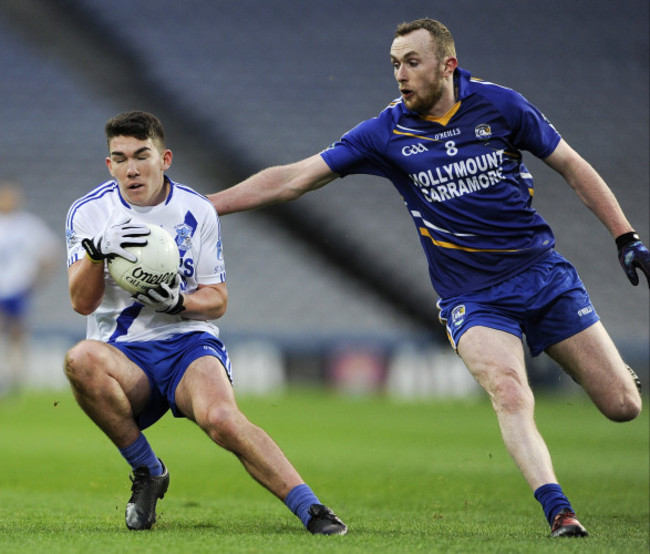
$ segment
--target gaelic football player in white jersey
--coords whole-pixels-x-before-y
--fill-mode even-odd
[[[26,378],[29,365],[29,315],[35,291],[46,283],[54,270],[60,255],[61,246],[56,235],[41,218],[23,208],[24,195],[20,184],[10,181],[0,182],[0,332],[2,336],[0,342],[0,350],[4,355],[0,363],[0,395],[19,392]]]
[[[293,164],[269,168],[224,191],[209,196],[220,215],[291,200],[347,175],[364,173],[385,177],[397,188],[416,227],[428,263],[431,281],[440,298],[438,305],[453,347],[492,400],[506,447],[543,508],[553,537],[582,537],[588,535],[557,481],[548,449],[535,424],[533,394],[527,379],[523,346],[523,336],[533,356],[545,352],[583,387],[600,411],[615,422],[635,419],[641,410],[640,383],[635,373],[625,364],[601,322],[574,267],[554,250],[555,239],[549,226],[532,207],[533,180],[522,161],[522,151],[529,151],[559,173],[608,229],[615,241],[623,268],[632,284],[638,285],[637,268],[650,279],[650,254],[627,220],[611,190],[591,166],[566,143],[538,109],[513,90],[474,78],[458,66],[453,38],[447,27],[432,19],[422,19],[398,25],[389,55],[401,95],[376,117],[361,123],[325,151]]]
[[[226,312],[228,293],[218,217],[210,201],[190,188],[173,182],[166,174],[172,162],[172,151],[166,148],[163,128],[156,116],[138,111],[123,113],[108,121],[105,128],[109,153],[106,164],[113,179],[97,187],[71,205],[66,221],[69,291],[73,309],[87,317],[87,338],[71,348],[65,357],[65,371],[79,405],[116,446],[132,468],[132,494],[126,506],[126,526],[133,530],[149,529],[156,521],[156,501],[164,496],[169,485],[169,471],[150,446],[142,431],[156,422],[170,409],[175,416],[188,418],[200,426],[213,441],[237,456],[251,476],[288,505],[312,534],[345,534],[348,528],[331,510],[322,504],[266,432],[250,422],[238,408],[231,383],[231,364],[214,322]],[[149,232],[146,223],[160,225],[176,239],[180,255],[178,273],[173,281],[132,297],[108,275],[106,260],[114,256],[133,257],[124,247],[146,243]]]

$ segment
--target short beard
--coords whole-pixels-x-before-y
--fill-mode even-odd
[[[435,89],[429,91],[429,93],[426,98],[423,99],[422,104],[423,105],[422,109],[415,109],[416,112],[422,115],[428,115],[439,101],[442,97],[443,93],[443,80],[441,79],[435,83]]]

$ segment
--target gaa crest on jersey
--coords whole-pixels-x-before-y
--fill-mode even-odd
[[[407,145],[403,147],[401,151],[402,155],[406,157],[429,151],[428,150],[425,145],[421,143],[416,143],[418,144]]]
[[[475,134],[478,140],[485,140],[489,139],[492,135],[491,128],[489,124],[482,123],[475,127]]]
[[[186,251],[190,249],[191,245],[191,241],[193,230],[187,223],[185,223],[175,226],[176,234],[175,241],[177,245],[182,256]]]
[[[451,314],[451,323],[453,327],[459,327],[464,321],[466,309],[464,305],[460,305],[456,306],[453,310]]]

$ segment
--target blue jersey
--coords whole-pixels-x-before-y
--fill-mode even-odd
[[[530,266],[548,254],[556,242],[548,223],[532,208],[533,188],[532,177],[522,162],[522,151],[528,151],[540,158],[548,157],[558,145],[561,137],[540,111],[513,90],[488,82],[472,79],[469,73],[459,68],[454,73],[459,102],[442,118],[425,117],[408,110],[398,98],[375,118],[365,121],[347,133],[321,155],[331,169],[342,176],[353,174],[371,174],[388,178],[399,191],[416,226],[428,261],[430,277],[434,288],[440,296],[446,297],[478,290],[495,284]]]

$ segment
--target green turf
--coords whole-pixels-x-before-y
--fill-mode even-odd
[[[328,504],[349,524],[350,532],[346,537],[315,537],[305,532],[296,518],[275,498],[251,480],[234,457],[215,446],[189,422],[166,417],[146,434],[172,472],[168,495],[159,504],[159,522],[150,532],[130,532],[124,527],[123,512],[129,493],[128,468],[115,449],[83,414],[67,391],[53,391],[0,400],[0,552],[153,552],[393,552],[623,552],[630,554],[649,551],[649,437],[648,412],[631,424],[610,423],[580,397],[538,398],[537,422],[550,447],[560,481],[592,536],[587,539],[550,540],[542,511],[504,450],[492,411],[486,400],[400,403],[380,398],[350,398],[310,391],[297,391],[273,397],[239,399],[242,410],[275,438],[324,503]]]

